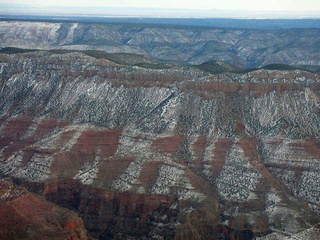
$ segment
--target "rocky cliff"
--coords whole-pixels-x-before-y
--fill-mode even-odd
[[[99,50],[111,53],[132,53],[151,57],[157,59],[195,64],[199,64],[212,60],[219,60],[228,62],[241,67],[256,67],[276,63],[296,65],[319,65],[320,54],[319,41],[320,29],[293,29],[271,30],[241,29],[218,29],[207,27],[195,27],[165,25],[127,24],[122,23],[110,24],[58,22],[0,21],[0,47],[13,47],[43,49]]]
[[[96,59],[82,53],[58,54],[43,51],[10,55],[0,54],[1,91],[0,96],[0,175],[10,177],[16,182],[60,205],[77,211],[83,219],[88,230],[92,236],[101,239],[185,239],[190,236],[194,239],[249,239],[275,234],[279,238],[305,231],[320,222],[319,175],[320,164],[319,119],[320,94],[319,75],[299,70],[258,70],[243,74],[227,73],[214,75],[195,68],[174,66],[161,69],[154,69],[120,65],[105,59]]]
[[[40,240],[44,239],[53,240],[88,240],[92,239],[87,233],[81,218],[80,218],[73,212],[69,210],[61,208],[54,204],[47,202],[44,198],[31,193],[24,189],[4,180],[0,180],[0,212],[1,216],[0,225],[0,238],[9,240],[14,239],[31,239]]]

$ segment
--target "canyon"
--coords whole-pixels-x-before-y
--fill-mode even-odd
[[[72,216],[80,216],[86,229],[81,236],[98,239],[311,239],[319,234],[320,212],[320,139],[320,90],[319,73],[313,70],[319,65],[319,29],[299,30],[299,37],[293,38],[297,30],[246,30],[151,26],[129,26],[121,24],[95,24],[43,22],[0,21],[0,44],[4,50],[0,55],[0,176],[13,182],[15,187],[33,198],[54,203]],[[276,65],[271,69],[262,66],[277,63],[292,65]],[[25,204],[32,200],[21,200]],[[4,186],[10,183],[0,182]]]
[[[97,23],[52,21],[48,22],[32,21],[0,21],[0,47],[9,47],[28,48],[45,50],[54,49],[77,50],[97,50],[112,53],[128,53],[142,55],[157,59],[178,63],[199,64],[213,60],[225,61],[237,66],[249,68],[278,63],[296,65],[320,65],[319,28],[306,28],[276,29],[264,30],[251,28],[247,29],[211,28],[210,27],[149,24],[111,23],[107,24]]]

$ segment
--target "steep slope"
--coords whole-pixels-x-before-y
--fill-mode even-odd
[[[240,67],[256,67],[276,63],[296,65],[319,65],[320,54],[319,41],[320,29],[288,29],[276,30],[232,29],[223,29],[177,26],[129,24],[106,24],[57,22],[0,21],[0,47],[13,47],[43,49],[101,50],[110,53],[130,53],[147,56],[152,58],[177,62],[187,62],[191,64],[199,64],[213,60],[225,61]]]
[[[189,236],[199,239],[217,238],[222,235],[226,238],[251,239],[255,236],[263,236],[273,232],[280,237],[297,233],[310,228],[319,222],[319,171],[320,167],[319,132],[319,98],[320,94],[319,75],[298,70],[259,70],[244,74],[224,74],[214,75],[189,67],[174,67],[167,69],[152,69],[121,65],[102,59],[96,59],[81,53],[53,54],[47,51],[12,55],[1,54],[0,131],[0,171],[2,176],[8,176],[18,183],[60,205],[78,211],[91,235],[100,239],[126,239],[153,238],[184,239]]]
[[[60,208],[54,204],[48,202],[43,198],[35,195],[22,188],[4,180],[0,180],[0,211],[1,215],[0,226],[0,238],[9,240],[12,239],[24,239],[71,240],[87,240],[92,239],[88,235],[84,227],[82,220],[73,212],[69,210]]]

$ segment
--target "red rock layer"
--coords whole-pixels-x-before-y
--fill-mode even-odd
[[[153,147],[160,152],[170,153],[174,154],[178,152],[181,146],[182,138],[181,136],[167,136],[169,137],[158,138],[153,141],[152,146]]]
[[[50,168],[53,174],[54,175],[66,177],[74,177],[81,168],[86,162],[93,163],[97,156],[106,161],[102,163],[100,174],[115,167],[116,164],[120,164],[119,167],[121,169],[125,167],[128,159],[124,159],[124,163],[119,159],[110,159],[109,157],[113,156],[115,153],[119,144],[119,139],[120,131],[116,130],[96,130],[88,129],[83,131],[79,137],[73,145],[70,150],[59,152],[54,156],[54,160]],[[70,138],[66,133],[59,138],[63,141]],[[110,165],[106,164],[110,162]],[[118,174],[118,171],[114,172]],[[106,160],[104,159],[109,158]]]
[[[161,165],[161,162],[151,161],[152,162],[147,162],[143,164],[140,176],[139,177],[139,181],[148,192],[156,181],[158,176],[158,172]]]
[[[95,188],[91,186],[86,186],[81,184],[74,180],[57,179],[49,182],[44,186],[44,196],[49,200],[67,208],[76,210],[84,220],[86,227],[92,236],[97,238],[108,239],[116,238],[121,233],[121,237],[130,236],[141,236],[151,234],[156,229],[155,225],[160,224],[169,224],[163,227],[161,236],[166,236],[172,238],[175,230],[168,227],[173,224],[178,215],[178,209],[172,206],[177,203],[177,199],[166,195],[144,194],[137,194],[130,192],[119,193],[109,190]],[[32,189],[32,183],[28,187]]]
[[[87,233],[81,218],[80,218],[72,211],[59,207],[52,203],[47,202],[44,198],[31,193],[22,187],[18,187],[4,180],[0,180],[0,239],[21,239],[50,240],[87,240],[92,239]]]
[[[216,178],[218,176],[222,169],[224,165],[226,160],[227,154],[232,144],[232,140],[228,139],[219,139],[215,142],[215,146],[213,152],[214,160],[212,163],[212,173],[214,178]]]
[[[195,157],[194,166],[196,170],[200,170],[202,166],[202,163],[206,147],[208,143],[208,140],[206,135],[199,135],[193,146],[193,150],[195,151]]]

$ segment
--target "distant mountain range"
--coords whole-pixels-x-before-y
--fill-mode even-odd
[[[114,23],[74,22],[57,20],[44,22],[38,21],[4,21],[0,22],[0,47],[13,47],[44,50],[92,50],[110,53],[125,53],[136,54],[163,61],[172,62],[176,64],[200,64],[213,60],[223,61],[242,68],[260,67],[270,64],[308,65],[320,65],[320,28],[312,28],[273,30],[259,29],[241,29],[217,28],[201,26],[168,25],[164,24]]]

